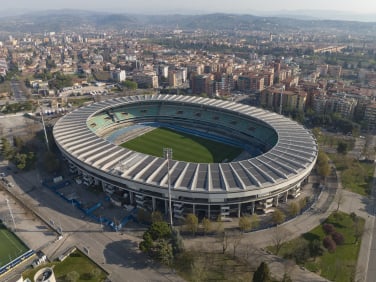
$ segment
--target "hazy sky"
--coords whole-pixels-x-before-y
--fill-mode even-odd
[[[96,10],[100,9],[108,11],[114,11],[136,13],[169,13],[174,12],[178,13],[205,12],[216,12],[245,13],[249,14],[253,11],[257,12],[272,11],[316,10],[334,10],[355,13],[372,13],[376,14],[376,0],[277,0],[9,0],[0,0],[0,12],[11,9],[34,10],[64,9],[67,8],[73,9]]]

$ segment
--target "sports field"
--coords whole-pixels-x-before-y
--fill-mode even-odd
[[[242,151],[242,149],[221,143],[199,137],[184,133],[178,132],[165,128],[156,128],[156,129],[120,145],[122,146],[135,151],[159,157],[163,157],[163,148],[172,148],[173,152],[172,159],[182,161],[204,163],[220,163],[226,161],[231,161],[239,155]]]
[[[1,223],[0,224],[0,267],[7,264],[8,263],[23,254],[29,250],[20,240]]]

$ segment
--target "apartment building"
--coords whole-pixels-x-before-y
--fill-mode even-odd
[[[125,70],[116,69],[111,72],[111,76],[114,81],[118,82],[122,82],[126,80],[126,74]]]
[[[139,86],[146,88],[159,88],[158,77],[155,73],[156,72],[138,72],[140,73],[133,74],[133,80],[138,83]]]

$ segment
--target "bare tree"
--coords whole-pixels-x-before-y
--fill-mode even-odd
[[[281,249],[283,244],[286,240],[288,237],[288,232],[284,228],[280,227],[277,226],[274,230],[272,234],[272,239],[273,245],[276,255],[278,255]]]
[[[345,201],[345,197],[344,193],[342,189],[338,190],[336,195],[335,202],[337,204],[337,208],[336,210],[338,213],[341,203],[342,205]]]
[[[224,231],[220,233],[219,233],[217,238],[218,238],[217,242],[221,245],[222,250],[222,254],[226,254],[225,253],[229,246],[230,240],[229,241],[229,236],[228,232]]]
[[[233,256],[236,257],[236,253],[239,246],[240,245],[243,238],[243,233],[239,232],[233,232],[235,233],[231,234],[231,238],[233,250]]]
[[[201,263],[197,257],[192,264],[192,281],[199,282],[204,281],[206,280],[207,272],[206,266],[205,263]]]
[[[354,235],[355,241],[354,239],[354,244],[357,244],[364,233],[365,232],[365,228],[363,223],[358,219],[356,219],[353,224],[354,231]]]
[[[247,261],[251,254],[253,249],[254,249],[254,247],[251,243],[247,243],[247,245],[246,243],[242,249],[243,253],[242,252],[243,256],[243,259]]]

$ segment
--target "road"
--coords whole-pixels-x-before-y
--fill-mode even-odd
[[[16,100],[16,102],[26,101],[27,99],[26,95],[23,90],[22,92],[21,86],[21,82],[20,82],[16,80],[12,80],[10,83],[10,84],[12,91],[14,100]]]

